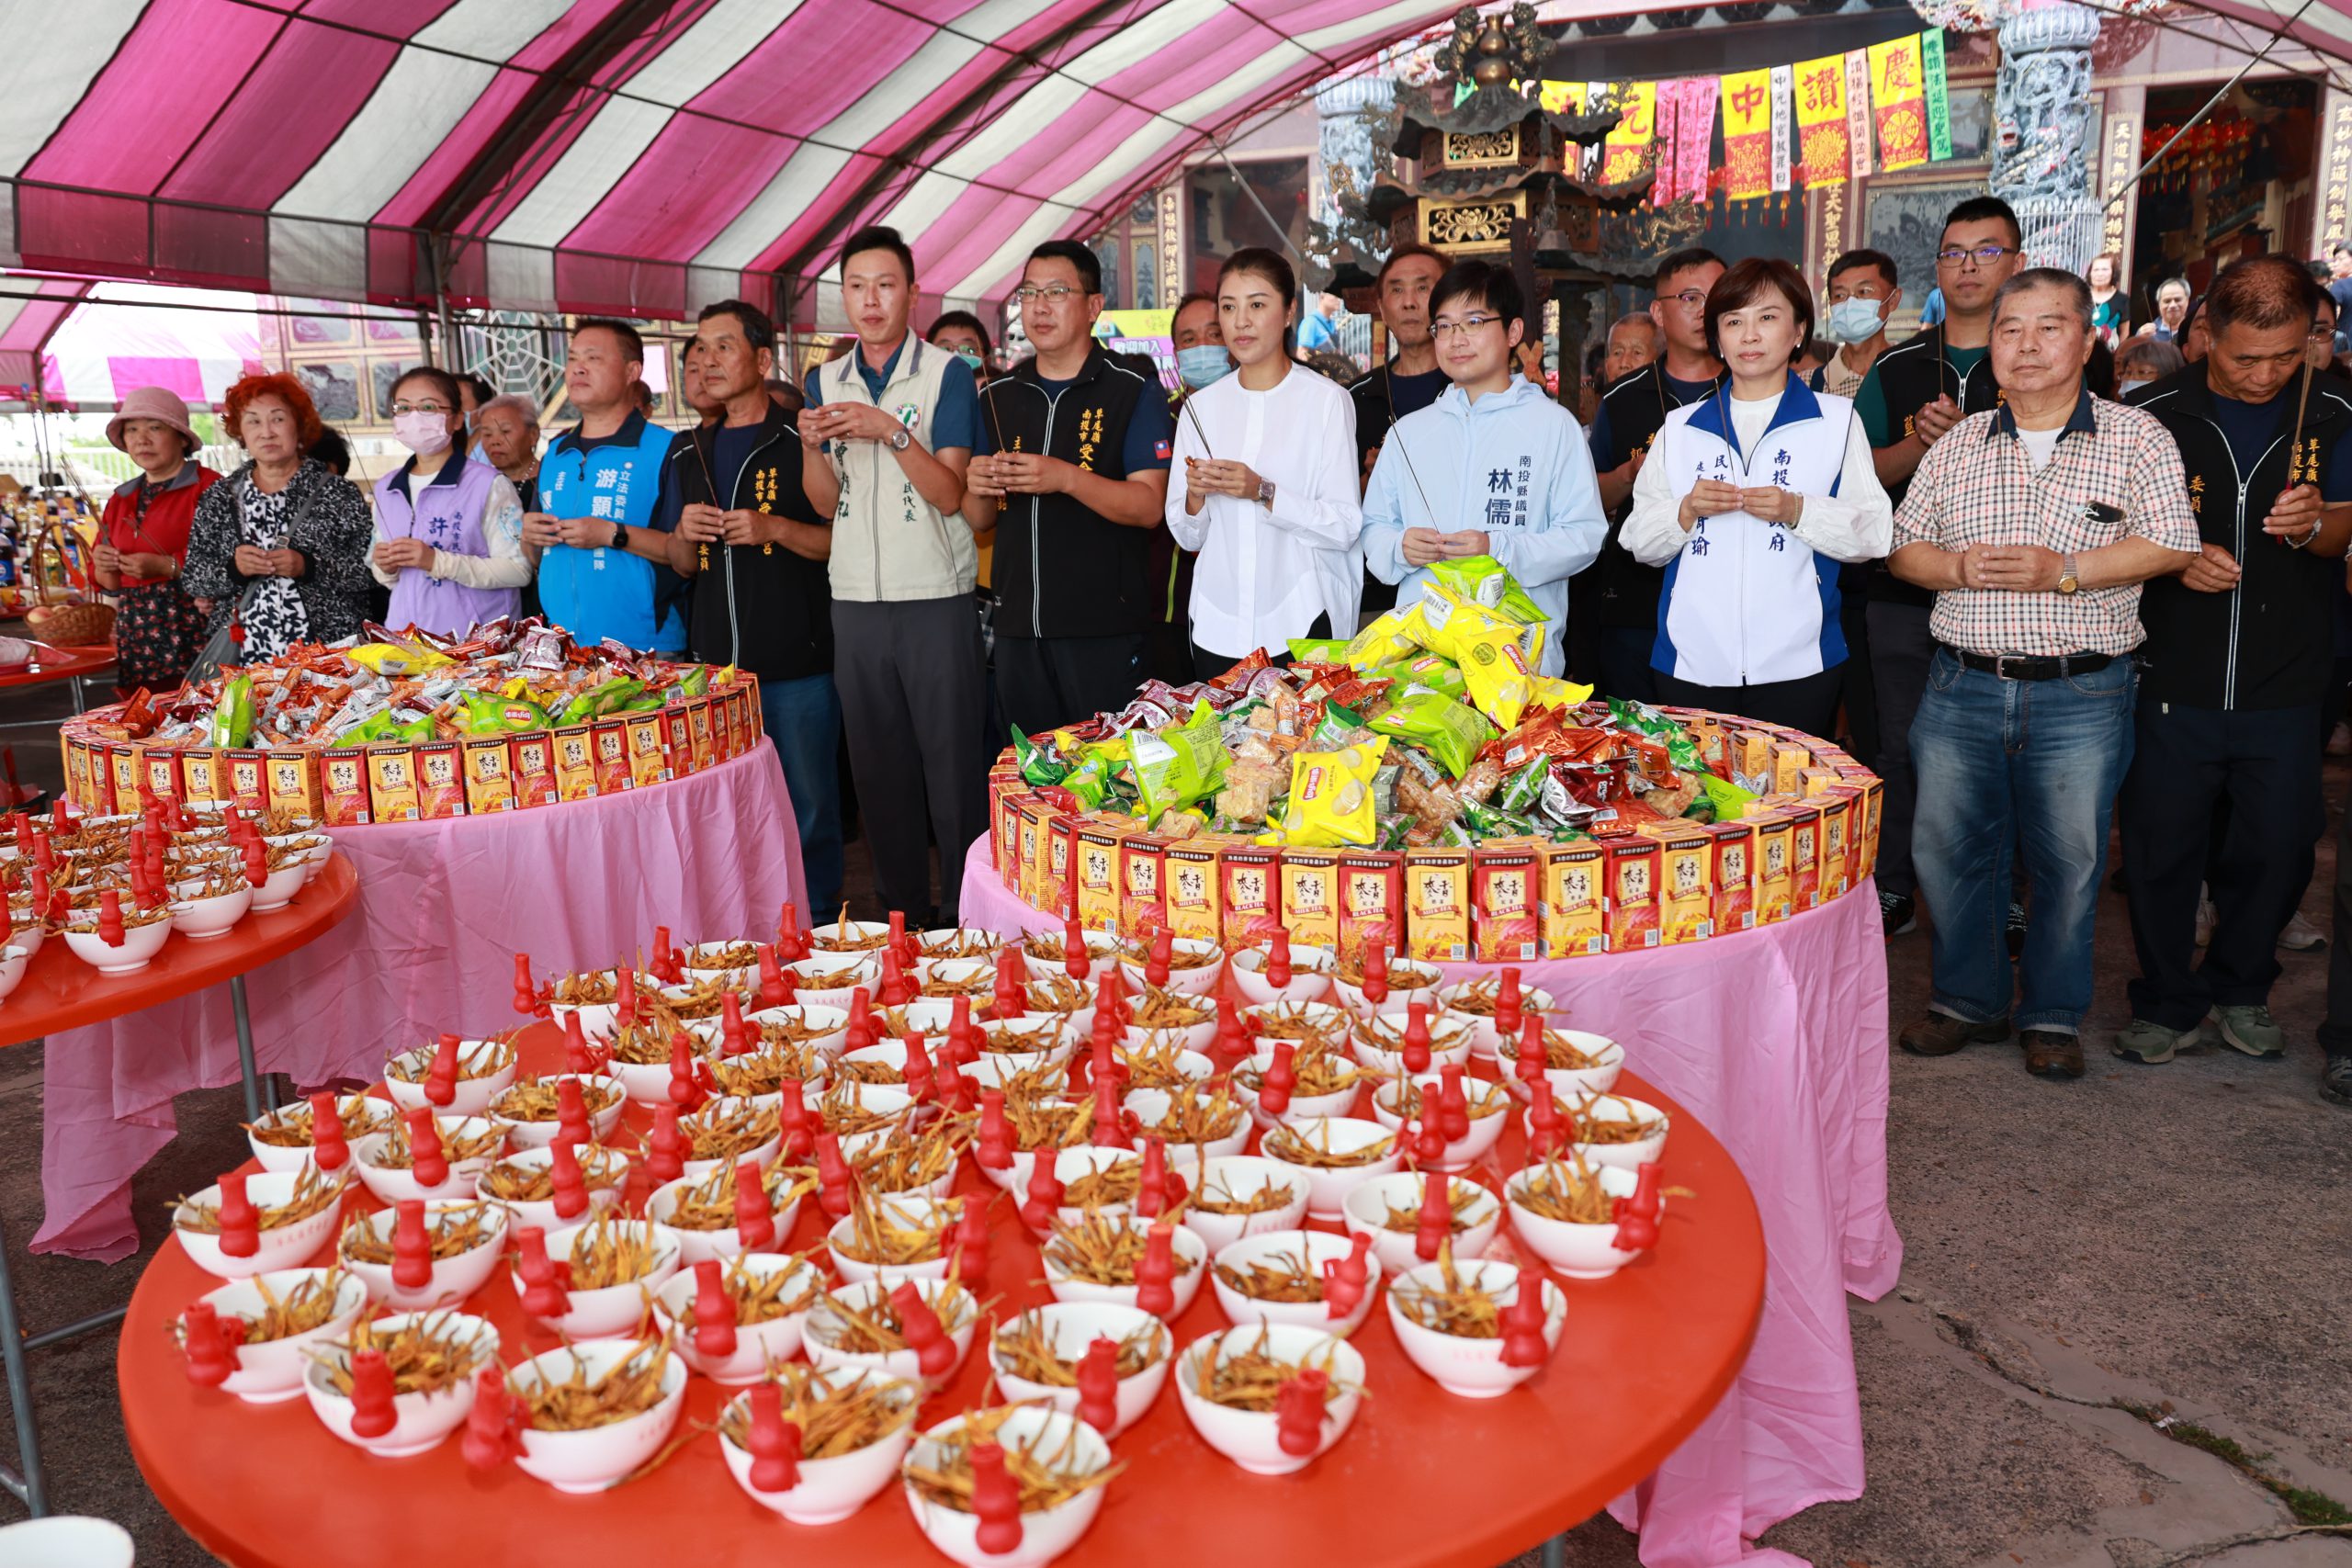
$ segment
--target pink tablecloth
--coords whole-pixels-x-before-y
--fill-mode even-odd
[[[806,900],[797,826],[775,750],[766,746],[691,777],[624,794],[503,815],[334,829],[334,839],[359,874],[359,908],[322,940],[255,972],[246,981],[258,1066],[308,1087],[379,1076],[385,1057],[451,1029],[476,1034],[513,1026],[514,955],[527,953],[537,973],[610,966],[625,954],[650,949],[655,924],[669,924],[676,942],[736,939],[773,929],[785,899]],[[225,987],[48,1040],[44,1061],[43,1178],[46,1215],[32,1249],[112,1261],[136,1249],[129,1186],[132,1175],[175,1134],[172,1097],[186,1089],[230,1085],[239,1079],[232,1012]]]
[[[1730,1564],[1797,1564],[1801,1559],[1746,1544],[1771,1525],[1818,1502],[1856,1498],[1864,1489],[1864,1460],[1846,1294],[1874,1300],[1896,1282],[1903,1251],[1887,1206],[1885,1134],[1889,1081],[1886,971],[1875,886],[1869,881],[1825,908],[1770,927],[1687,946],[1521,965],[1526,983],[1550,992],[1576,1025],[1622,1041],[1632,1069],[1695,1113],[1729,1149],[1755,1193],[1769,1247],[1765,1303],[1754,1346],[1737,1382],[1705,1422],[1655,1475],[1612,1506],[1612,1514],[1641,1533],[1640,1560],[1650,1568],[1724,1568]],[[960,908],[964,922],[1005,932],[1060,927],[1003,889],[981,840],[968,851]]]

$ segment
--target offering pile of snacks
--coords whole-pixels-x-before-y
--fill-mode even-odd
[[[762,735],[756,680],[735,670],[672,660],[610,643],[583,649],[565,631],[536,621],[498,621],[459,642],[369,625],[356,648],[300,647],[281,660],[236,669],[168,694],[146,694],[65,722],[61,729],[68,798],[93,814],[135,810],[141,795],[186,801],[233,801],[246,811],[293,811],[333,826],[492,813],[616,793],[696,773],[745,752]]]
[[[1177,686],[1152,680],[1125,709],[1035,737],[1017,735],[990,772],[991,859],[1005,886],[1035,908],[1075,916],[1086,929],[1139,937],[1158,927],[1232,948],[1263,942],[1272,930],[1351,955],[1383,931],[1385,945],[1419,958],[1488,962],[1580,955],[1695,941],[1788,918],[1842,894],[1873,869],[1883,786],[1874,775],[1828,741],[1735,717],[1593,698],[1589,689],[1534,674],[1546,628],[1509,575],[1487,557],[1440,563],[1423,598],[1381,616],[1351,640],[1293,641],[1285,668],[1261,649],[1214,680]]]

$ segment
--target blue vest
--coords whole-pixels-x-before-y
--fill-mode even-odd
[[[628,551],[555,545],[541,551],[537,582],[548,618],[567,629],[585,647],[610,637],[639,650],[682,652],[685,646],[684,624],[674,605],[658,606],[659,578],[653,562]],[[538,510],[561,518],[606,518],[634,530],[651,526],[656,510],[661,467],[673,434],[634,414],[616,437],[582,451],[575,433],[567,433],[552,443],[538,471]]]

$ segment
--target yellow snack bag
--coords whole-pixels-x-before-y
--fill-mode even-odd
[[[1407,629],[1407,623],[1413,618],[1413,610],[1401,607],[1384,613],[1358,632],[1347,649],[1346,663],[1360,672],[1365,672],[1419,651],[1423,644]]]
[[[1284,842],[1301,847],[1369,846],[1379,829],[1372,783],[1387,749],[1388,739],[1385,737],[1335,752],[1301,752],[1295,754],[1288,807],[1283,824]]]
[[[1591,685],[1573,682],[1560,677],[1544,677],[1539,675],[1533,679],[1530,705],[1545,708],[1572,708],[1590,699],[1595,688]]]
[[[454,660],[445,655],[418,644],[379,642],[361,645],[346,650],[346,657],[377,673],[390,677],[398,677],[452,664]]]
[[[1504,637],[1489,629],[1465,635],[1461,666],[1470,704],[1506,731],[1515,728],[1532,698],[1535,676],[1516,636]]]

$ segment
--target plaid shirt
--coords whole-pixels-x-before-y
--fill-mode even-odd
[[[2032,545],[2077,555],[2136,536],[2166,548],[2194,553],[2199,542],[2177,446],[2160,423],[2139,410],[2095,399],[2085,390],[2062,434],[2049,465],[2035,472],[2007,406],[1970,416],[1936,443],[1923,458],[1895,518],[1892,551],[1920,542],[1955,552],[1974,544]],[[2136,583],[2066,593],[1945,589],[1938,593],[1930,628],[1937,641],[1973,653],[2053,656],[2082,652],[2124,654],[2137,647],[2144,635],[2137,614],[2142,587]]]

